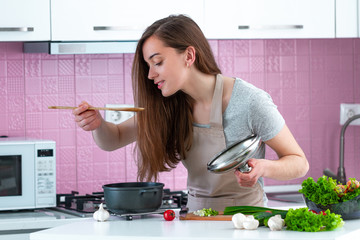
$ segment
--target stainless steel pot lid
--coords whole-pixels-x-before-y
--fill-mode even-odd
[[[253,134],[242,140],[234,143],[219,153],[207,164],[207,168],[210,172],[217,173],[224,173],[236,168],[237,168],[242,172],[250,172],[252,167],[249,167],[247,163],[250,158],[256,153],[261,145],[261,140],[259,136]]]

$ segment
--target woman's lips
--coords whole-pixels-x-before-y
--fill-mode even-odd
[[[158,89],[161,89],[165,81],[163,80],[161,81],[160,81],[157,83],[156,83],[158,87]]]

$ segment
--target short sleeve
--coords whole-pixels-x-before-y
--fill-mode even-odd
[[[285,121],[284,119],[278,110],[277,106],[274,103],[270,95],[264,91],[260,90],[253,94],[251,97],[250,107],[248,113],[248,121],[249,125],[253,132],[261,137],[262,141],[266,141],[271,139],[277,135],[285,125]]]

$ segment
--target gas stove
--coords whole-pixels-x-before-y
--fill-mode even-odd
[[[100,204],[103,203],[104,208],[106,209],[106,204],[104,200],[104,192],[94,192],[90,194],[80,195],[79,196],[79,192],[71,191],[71,193],[63,194],[57,194],[57,199],[56,210],[71,214],[80,217],[91,217],[96,210],[98,209]],[[170,209],[184,211],[186,211],[187,197],[187,192],[183,191],[172,191],[169,189],[163,189],[163,193],[162,204],[158,210],[154,212],[138,213],[126,213],[121,215],[117,214],[111,213],[112,215],[116,215],[120,217],[124,217],[128,220],[132,220],[133,216],[143,216],[151,214],[162,214],[165,210]]]

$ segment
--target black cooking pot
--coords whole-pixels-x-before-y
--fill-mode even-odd
[[[103,185],[104,193],[104,197],[107,209],[112,212],[116,214],[133,213],[140,213],[151,212],[155,211],[160,208],[162,203],[163,189],[164,185],[163,183],[147,182],[126,182],[124,183],[115,183],[111,184]]]

